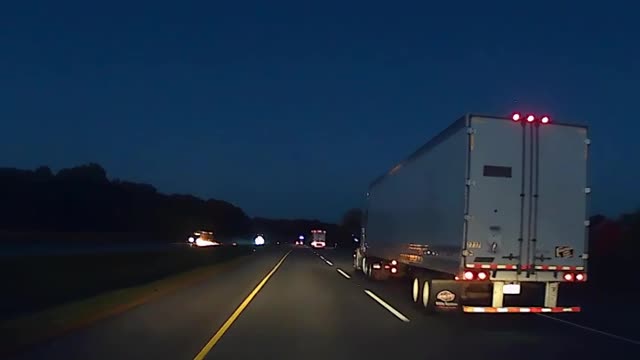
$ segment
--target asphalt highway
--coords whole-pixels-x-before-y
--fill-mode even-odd
[[[599,358],[640,359],[640,327],[634,320],[638,312],[625,316],[618,306],[611,316],[599,307],[592,313],[551,316],[531,314],[424,314],[410,302],[409,288],[402,281],[376,282],[366,279],[352,268],[350,254],[333,250],[317,251],[284,246],[260,251],[227,271],[197,285],[163,297],[88,327],[39,345],[17,355],[15,359],[320,359],[593,359]]]

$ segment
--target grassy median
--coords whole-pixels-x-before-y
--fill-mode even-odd
[[[38,256],[2,259],[0,266],[3,282],[3,290],[0,305],[2,312],[0,322],[0,355],[89,324],[95,321],[127,310],[184,286],[200,281],[230,265],[244,255],[251,253],[251,248],[240,247],[236,248],[190,248],[178,251],[145,253],[76,255],[68,256]]]

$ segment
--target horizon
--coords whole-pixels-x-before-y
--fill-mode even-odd
[[[304,218],[302,217],[273,217],[258,215],[253,215],[249,213],[241,206],[233,202],[223,198],[209,197],[204,197],[189,193],[176,193],[166,192],[156,187],[153,183],[141,182],[109,176],[109,172],[106,168],[107,178],[110,182],[116,181],[115,180],[140,184],[149,185],[155,188],[158,193],[169,196],[193,196],[204,201],[214,200],[223,201],[240,208],[248,217],[254,220],[259,219],[282,221],[315,221],[334,225],[339,224],[342,217],[346,212],[352,209],[361,209],[361,207],[353,207],[344,211],[343,213],[339,215],[338,219],[334,221],[311,217]],[[609,214],[590,211],[589,217],[600,216],[610,219],[619,220],[620,217],[640,211],[640,207],[615,214]],[[31,169],[0,166],[0,169],[13,169],[29,171],[34,171],[40,167],[46,167],[50,169],[55,177],[60,170],[69,168],[65,168],[54,169],[46,165],[41,165]],[[72,168],[78,166],[87,165],[91,163],[87,163],[85,164],[79,164],[69,167]],[[101,164],[93,163],[99,165]]]

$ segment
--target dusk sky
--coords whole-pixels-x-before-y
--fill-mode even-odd
[[[34,168],[46,164],[55,170],[94,161],[105,167],[110,177],[150,183],[163,192],[185,193],[231,201],[253,216],[338,220],[348,208],[359,206],[368,183],[466,112],[507,115],[516,110],[550,114],[557,121],[589,124],[592,141],[592,211],[614,216],[640,207],[640,179],[637,108],[640,103],[640,34],[637,23],[638,7],[631,2],[495,1],[410,2],[300,1],[126,1],[47,1],[24,1],[4,2],[0,10],[0,167]]]

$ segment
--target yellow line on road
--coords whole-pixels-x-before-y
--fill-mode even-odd
[[[244,300],[234,312],[194,358],[194,360],[203,360],[221,338],[257,294],[264,286],[269,279],[278,269],[291,252],[291,251],[286,253],[274,267]]]

